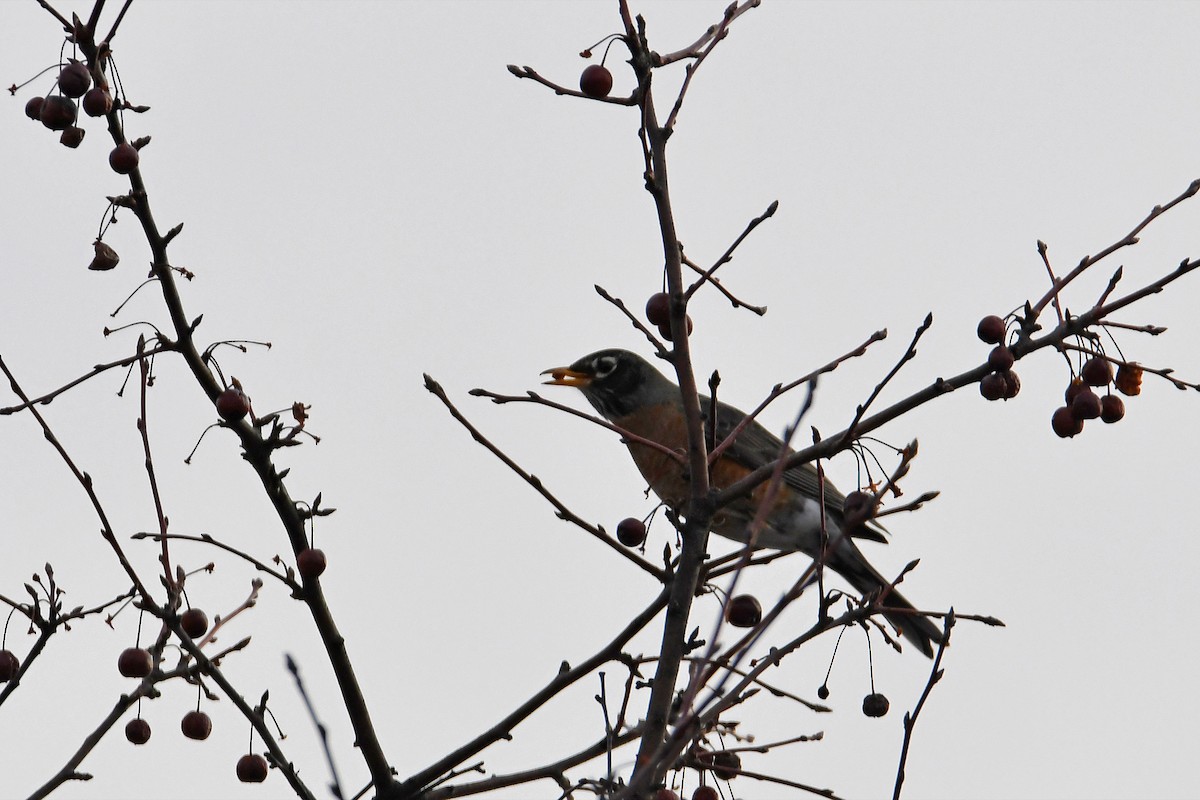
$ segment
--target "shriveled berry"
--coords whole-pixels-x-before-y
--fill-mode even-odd
[[[740,757],[737,753],[728,751],[716,751],[713,756],[713,771],[717,778],[728,781],[738,776],[741,769],[741,761]]]
[[[762,609],[758,600],[752,595],[744,594],[735,596],[728,601],[725,613],[726,620],[734,627],[748,628],[756,625],[762,620]]]
[[[1125,411],[1125,406],[1123,401],[1119,396],[1110,394],[1101,398],[1101,412],[1100,417],[1104,423],[1112,424],[1119,421],[1124,417]]]
[[[864,697],[862,708],[864,714],[869,717],[882,717],[886,715],[890,707],[888,699],[882,693],[871,693]]]
[[[52,95],[45,98],[40,109],[39,118],[45,128],[57,131],[61,131],[70,127],[75,123],[77,116],[77,107],[73,100],[62,95]]]
[[[84,138],[86,132],[83,128],[72,126],[63,130],[60,136],[60,143],[72,149],[77,148]]]
[[[1002,318],[995,315],[988,315],[981,319],[977,328],[977,335],[984,342],[988,344],[997,344],[1002,341],[1005,333],[1005,324]]]
[[[691,797],[691,800],[720,800],[720,796],[718,791],[713,785],[703,785],[696,788]]]
[[[240,757],[236,766],[236,773],[239,781],[246,783],[260,783],[266,780],[268,773],[268,764],[263,756],[253,753],[249,753]]]
[[[249,399],[241,389],[235,387],[231,387],[226,389],[219,394],[215,403],[218,414],[224,419],[231,422],[242,419],[250,410]]]
[[[326,556],[321,549],[307,548],[299,553],[297,557],[297,570],[304,578],[314,579],[320,576],[325,570],[327,566]]]
[[[151,654],[143,648],[130,647],[123,650],[118,659],[118,670],[122,676],[141,679],[149,675],[153,667],[153,660]]]
[[[58,85],[63,94],[72,98],[78,98],[88,91],[91,84],[91,74],[85,65],[76,60],[72,60],[68,65],[61,70],[58,79]]]
[[[196,608],[190,608],[181,615],[180,622],[182,628],[187,635],[194,639],[201,637],[207,632],[209,624],[208,618],[203,610]]]
[[[639,519],[635,518],[627,518],[620,521],[617,526],[616,531],[618,540],[624,545],[628,547],[636,547],[641,545],[645,541],[647,532],[645,524]]]
[[[1071,407],[1072,414],[1079,420],[1088,420],[1098,418],[1101,413],[1101,400],[1091,388],[1087,388],[1078,394],[1072,402]]]
[[[1057,409],[1052,416],[1052,428],[1057,435],[1062,438],[1070,438],[1080,433],[1083,429],[1083,421],[1075,417],[1070,406],[1064,406]]]
[[[0,650],[0,683],[6,682],[12,680],[17,674],[19,670],[20,664],[19,660],[15,654],[8,650]]]
[[[986,400],[991,401],[999,400],[1004,397],[1007,385],[1003,374],[998,372],[992,372],[985,376],[979,383],[980,393]]]
[[[97,86],[87,91],[83,96],[82,105],[86,115],[93,117],[101,117],[107,115],[113,107],[113,98],[107,89]]]
[[[586,95],[593,98],[602,98],[608,96],[612,88],[613,78],[609,70],[601,64],[591,64],[584,69],[580,78],[580,90]]]
[[[998,372],[1011,369],[1015,361],[1014,357],[1010,349],[1004,345],[998,345],[989,353],[988,360],[988,366],[994,371]]]
[[[1115,379],[1115,387],[1123,394],[1130,396],[1140,395],[1143,370],[1137,363],[1119,365]]]
[[[206,740],[212,732],[212,723],[210,717],[203,711],[193,710],[186,713],[181,722],[181,729],[185,737],[196,740]]]
[[[127,142],[122,142],[111,151],[109,157],[110,167],[119,174],[128,174],[138,167],[139,159],[139,154],[137,149]]]
[[[1003,378],[1005,382],[1005,389],[1003,397],[1006,400],[1014,398],[1018,395],[1021,387],[1019,376],[1013,370],[1009,369],[999,373]]]
[[[670,304],[669,295],[664,292],[659,292],[652,295],[648,300],[645,307],[646,318],[651,324],[657,326],[669,324],[669,312]]]
[[[119,256],[115,250],[101,240],[94,241],[94,255],[93,259],[89,265],[88,269],[95,271],[106,271],[115,268],[119,262]]]
[[[1113,380],[1113,373],[1110,363],[1104,358],[1097,356],[1088,360],[1082,368],[1080,374],[1084,382],[1093,387],[1100,387],[1108,385]]]
[[[37,96],[29,99],[26,104],[25,109],[26,116],[35,121],[40,121],[40,116],[45,97]]]
[[[136,745],[143,745],[151,738],[151,728],[147,721],[139,717],[131,720],[125,725],[125,735],[128,741]]]

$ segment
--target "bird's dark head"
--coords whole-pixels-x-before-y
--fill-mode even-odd
[[[644,406],[664,402],[678,397],[678,388],[643,358],[629,351],[620,349],[606,349],[591,354],[577,360],[569,366],[545,370],[542,374],[552,376],[545,383],[552,385],[572,386],[581,390],[585,397],[602,416],[610,420],[618,419]]]

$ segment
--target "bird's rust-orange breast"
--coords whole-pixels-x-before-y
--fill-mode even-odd
[[[642,475],[656,495],[674,509],[684,509],[690,494],[686,457],[681,461],[655,448],[629,441],[628,446],[635,463]],[[613,420],[616,425],[640,437],[655,442],[683,457],[687,450],[687,440],[685,419],[678,405],[668,403],[641,409],[625,417]],[[715,489],[723,489],[746,477],[753,470],[730,457],[721,457],[710,469],[710,485]],[[769,482],[759,485],[751,494],[751,504],[756,509],[768,490]],[[777,507],[786,503],[787,492],[778,492],[773,505]],[[744,522],[749,515],[737,514]],[[723,521],[727,515],[721,514]]]
[[[629,449],[637,467],[654,492],[666,503],[675,508],[681,508],[689,494],[686,465],[657,449],[633,442],[627,442]],[[614,424],[640,437],[657,443],[675,453],[684,454],[687,448],[686,426],[681,410],[673,402],[642,408],[624,417],[613,420]]]

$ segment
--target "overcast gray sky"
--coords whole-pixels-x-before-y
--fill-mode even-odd
[[[662,258],[652,205],[643,189],[635,110],[562,97],[505,71],[514,62],[571,85],[585,64],[576,53],[619,28],[615,2],[470,3],[134,3],[113,46],[128,95],[153,110],[125,120],[132,136],[152,135],[141,162],[160,225],[185,222],[172,261],[197,273],[183,295],[203,337],[271,340],[273,349],[220,355],[263,411],[306,401],[321,444],[283,452],[293,494],[339,508],[316,531],[331,564],[324,581],[388,751],[404,776],[493,723],[551,677],[561,661],[586,658],[655,593],[652,580],[571,527],[458,427],[420,384],[423,371],[440,380],[470,418],[585,518],[608,526],[652,507],[626,451],[609,432],[538,407],[495,406],[465,394],[476,385],[514,394],[537,387],[540,371],[609,345],[646,350],[639,334],[593,292],[595,282],[637,307],[659,287]],[[841,429],[931,310],[936,323],[884,401],[984,360],[975,322],[1042,296],[1048,282],[1034,242],[1044,240],[1059,273],[1107,246],[1200,175],[1194,45],[1200,14],[1197,3],[768,3],[744,16],[697,74],[669,147],[679,233],[693,259],[710,263],[774,199],[781,207],[721,273],[741,298],[771,307],[762,320],[702,291],[692,307],[697,373],[722,372],[722,398],[742,407],[888,327],[891,337],[823,382],[810,421],[824,432]],[[1196,625],[1194,616],[1196,396],[1149,376],[1123,422],[1062,442],[1048,428],[1069,376],[1063,359],[1045,351],[1017,367],[1024,385],[1015,402],[986,404],[973,389],[947,397],[886,427],[889,442],[921,441],[907,492],[942,491],[921,513],[890,521],[892,544],[863,548],[885,575],[920,557],[903,590],[919,607],[998,615],[1007,629],[960,623],[940,683],[920,719],[905,785],[908,798],[1194,798]],[[132,352],[137,332],[101,337],[104,325],[165,320],[154,292],[142,291],[114,322],[108,315],[141,280],[149,255],[127,213],[105,238],[123,257],[114,273],[85,270],[105,201],[127,184],[106,167],[107,135],[94,119],[74,152],[20,113],[26,99],[51,87],[48,76],[6,103],[2,121],[0,352],[32,393]],[[906,711],[918,700],[929,662],[875,647],[875,681],[894,709],[880,721],[858,711],[869,686],[864,638],[846,635],[831,680],[833,715],[765,698],[737,710],[744,731],[764,741],[824,730],[825,739],[744,762],[852,798],[882,797],[891,789]],[[11,598],[49,560],[73,605],[101,602],[126,588],[86,502],[27,415],[0,419],[0,591]],[[128,686],[115,670],[116,655],[136,637],[136,616],[126,610],[110,629],[95,619],[56,639],[0,714],[0,797],[25,796],[55,771]],[[161,361],[148,416],[172,531],[213,533],[267,560],[287,546],[227,431],[210,433],[189,468],[181,463],[214,413],[178,364]],[[233,779],[248,727],[227,702],[206,705],[217,729],[206,743],[182,740],[177,723],[196,696],[175,684],[143,709],[154,738],[135,749],[116,730],[81,767],[96,779],[63,789],[63,798],[262,797],[287,793],[279,775],[259,789]],[[253,633],[253,645],[225,668],[251,699],[269,688],[294,758],[314,788],[324,784],[324,764],[283,668],[284,651],[300,659],[352,792],[367,781],[306,613],[274,586],[222,641]],[[48,419],[95,483],[122,535],[154,527],[131,396],[108,374],[46,407]],[[1191,277],[1119,317],[1171,328],[1157,339],[1124,331],[1117,340],[1128,357],[1200,379],[1198,281]],[[1090,307],[1118,263],[1129,287],[1147,283],[1200,251],[1199,205],[1181,205],[1064,298],[1072,310]],[[602,730],[589,682],[485,755],[487,772],[520,769],[574,751]],[[59,27],[34,1],[0,3],[0,81],[19,82],[59,57]],[[718,2],[639,2],[655,50],[677,50],[721,17]],[[216,558],[219,571],[188,583],[192,601],[217,614],[244,597],[252,574],[212,551],[178,545],[172,554],[192,568]],[[826,636],[771,675],[774,684],[813,699],[834,642]],[[769,602],[790,584],[803,559],[787,559],[744,582]],[[805,626],[814,607],[805,601],[782,620],[778,639]],[[779,788],[737,780],[737,797],[787,797]],[[613,47],[614,92],[628,93],[634,78]],[[656,77],[663,105],[683,75],[679,67]],[[779,431],[796,411],[785,401],[763,415]],[[856,480],[852,459],[828,467],[843,489]],[[23,656],[32,639],[14,622],[7,645]],[[156,552],[146,543],[128,546],[149,573]],[[718,606],[710,596],[694,612],[705,631]],[[557,796],[550,783],[511,796]],[[672,538],[655,525],[650,553]],[[554,399],[584,407],[582,398],[560,389]],[[637,646],[654,648],[658,625]]]

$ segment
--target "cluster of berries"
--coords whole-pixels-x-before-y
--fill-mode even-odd
[[[1140,394],[1142,369],[1134,364],[1121,364],[1114,375],[1110,362],[1102,355],[1094,355],[1084,363],[1078,376],[1073,377],[1065,392],[1065,404],[1053,413],[1051,422],[1054,433],[1063,438],[1072,437],[1082,432],[1085,421],[1098,418],[1108,425],[1121,421],[1125,413],[1124,401],[1108,389],[1113,385],[1119,392],[1128,396]],[[1105,389],[1105,394],[1101,396],[1097,394],[1096,389]]]
[[[153,670],[153,659],[150,651],[140,647],[130,647],[123,650],[118,659],[118,671],[123,676],[140,680],[149,676]],[[268,764],[263,756],[251,752],[242,756],[236,764],[236,773],[239,780],[246,783],[264,782],[268,774]],[[181,730],[185,737],[195,740],[206,740],[212,733],[212,719],[204,712],[197,709],[186,712],[181,721]],[[208,631],[209,621],[206,614],[200,609],[190,608],[180,616],[180,625],[188,636],[194,639],[202,637]],[[146,720],[139,716],[128,722],[125,728],[125,735],[128,741],[136,745],[145,745],[151,737],[151,727]]]
[[[1142,369],[1135,364],[1120,363],[1114,377],[1111,361],[1099,353],[1094,353],[1083,365],[1077,376],[1073,375],[1065,394],[1065,404],[1054,411],[1051,420],[1052,429],[1059,437],[1068,438],[1080,434],[1086,421],[1098,418],[1108,425],[1120,421],[1125,413],[1124,400],[1107,389],[1110,385],[1126,396],[1139,395],[1142,373]],[[1014,355],[1004,342],[1007,330],[1006,322],[998,316],[988,315],[978,323],[977,335],[984,343],[996,345],[988,356],[988,365],[992,371],[981,380],[979,386],[981,396],[990,401],[1014,398],[1020,390],[1020,381],[1013,369]],[[1097,393],[1096,389],[1106,389],[1103,397]]]
[[[85,135],[84,129],[76,125],[78,118],[78,107],[76,100],[80,99],[84,112],[90,117],[105,117],[113,110],[114,102],[107,83],[102,79],[93,87],[91,70],[79,60],[71,59],[60,71],[56,84],[56,93],[30,98],[25,107],[25,113],[32,120],[39,121],[48,129],[61,132],[60,143],[72,148],[78,147]],[[119,174],[129,174],[138,166],[139,152],[136,146],[128,142],[121,142],[109,154],[110,167]]]
[[[1020,380],[1012,368],[1015,362],[1014,354],[1003,342],[1006,331],[1005,322],[998,316],[990,315],[983,318],[978,325],[977,336],[985,343],[995,345],[988,358],[988,365],[992,371],[980,381],[980,394],[989,401],[1013,399],[1020,392]]]

